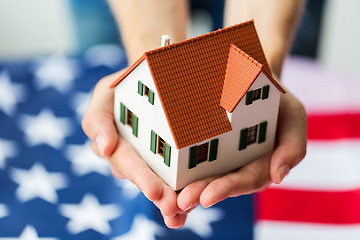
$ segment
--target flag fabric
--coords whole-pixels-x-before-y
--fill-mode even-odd
[[[257,217],[255,235],[258,240],[275,239],[279,240],[286,239],[348,240],[360,239],[360,96],[358,92],[360,88],[360,77],[330,70],[309,60],[293,59],[285,65],[284,77],[285,85],[295,93],[305,105],[308,115],[308,144],[306,157],[297,167],[292,170],[282,184],[273,186],[269,189],[257,195]]]
[[[92,153],[90,144],[82,130],[80,123],[91,96],[91,91],[99,79],[125,67],[127,63],[124,51],[116,46],[106,45],[91,48],[81,57],[67,57],[59,55],[53,55],[28,61],[0,63],[0,239],[67,239],[109,239],[120,240],[235,239],[253,239],[253,224],[254,220],[252,196],[246,196],[230,200],[208,209],[198,208],[189,215],[186,226],[179,230],[171,230],[166,227],[159,211],[135,186],[126,180],[115,180],[112,176],[107,162]]]
[[[293,59],[286,64],[284,75],[285,85],[303,101],[309,114],[308,153],[304,161],[292,171],[282,184],[272,186],[262,193],[228,199],[208,209],[196,208],[188,217],[186,225],[177,231],[166,227],[159,212],[132,183],[126,180],[115,180],[111,175],[107,162],[91,152],[90,143],[82,131],[80,123],[91,96],[91,91],[99,79],[126,66],[125,51],[113,45],[91,47],[83,56],[71,57],[55,55],[19,62],[0,62],[0,239],[89,239],[144,240],[183,239],[196,240],[243,239],[247,240],[298,239],[360,239],[360,96],[358,92],[360,81],[356,77],[330,73],[312,62]]]

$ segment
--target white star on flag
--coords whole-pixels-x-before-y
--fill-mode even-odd
[[[3,168],[4,168],[6,159],[12,157],[14,157],[16,154],[16,149],[15,144],[14,142],[2,139],[0,139],[0,169]]]
[[[20,84],[13,84],[10,79],[9,73],[3,70],[0,74],[0,108],[3,112],[9,116],[12,116],[16,111],[16,106],[19,102],[24,100],[25,98],[25,94],[26,92],[24,87]]]
[[[38,89],[41,90],[50,87],[57,89],[61,93],[66,93],[72,86],[73,80],[78,74],[77,70],[78,68],[76,60],[70,60],[60,55],[52,55],[46,59],[41,62],[37,69],[35,73],[35,78],[36,76],[35,82]]]
[[[68,231],[72,234],[77,234],[84,231],[91,229],[103,234],[107,234],[111,233],[111,227],[109,221],[113,220],[119,217],[121,213],[120,207],[115,204],[100,204],[96,197],[91,194],[86,194],[82,200],[79,204],[61,204],[59,210],[61,214],[71,219],[70,220],[67,225]]]
[[[28,170],[18,169],[12,169],[10,175],[13,181],[19,184],[19,186],[16,191],[16,195],[21,202],[24,202],[33,199],[37,197],[41,198],[51,203],[55,203],[58,201],[58,197],[56,191],[63,188],[67,187],[67,180],[63,173],[48,173],[42,165],[37,163],[38,164],[34,164],[32,168]]]
[[[36,231],[33,226],[27,225],[19,237],[1,238],[1,240],[54,240],[58,238],[39,238]]]
[[[9,214],[8,210],[5,204],[0,204],[0,218],[2,218],[8,216]]]
[[[152,221],[141,215],[136,215],[133,221],[130,231],[123,235],[115,238],[112,240],[154,240],[156,239],[156,235],[161,237],[164,233],[164,231],[162,227],[153,221]]]
[[[91,98],[92,92],[91,90],[90,92],[86,93],[79,92],[75,94],[74,95],[71,102],[72,107],[76,113],[78,119],[81,121],[81,120],[85,114],[89,104]]]
[[[116,182],[115,182],[122,190],[122,194],[126,199],[131,200],[135,199],[141,192],[135,184],[130,181],[126,179],[115,179]]]
[[[218,221],[223,218],[223,213],[220,209],[214,208],[206,208],[206,209],[200,206],[196,208],[188,215],[187,220],[183,228],[181,229],[188,229],[192,231],[198,235],[203,238],[207,238],[211,236],[212,236],[213,232],[211,225],[212,222],[214,222]]]
[[[92,172],[98,172],[99,174],[108,175],[110,174],[110,169],[109,165],[106,160],[99,158],[96,154],[92,152],[91,145],[91,141],[87,140],[83,145],[69,145],[66,151],[67,158],[72,162],[72,169],[76,174],[80,176],[85,175]]]
[[[42,144],[48,144],[54,148],[59,149],[64,143],[65,137],[70,136],[72,131],[72,127],[70,119],[66,118],[59,118],[55,117],[52,111],[47,109],[43,109],[37,116],[24,115],[20,117],[20,128],[24,131],[25,135],[25,139],[27,143],[31,146]]]

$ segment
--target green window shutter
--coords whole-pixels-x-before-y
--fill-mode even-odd
[[[120,122],[124,124],[125,124],[125,105],[122,103],[120,103]]]
[[[194,167],[196,167],[197,163],[197,146],[196,146],[189,148],[189,161],[188,168],[190,169]]]
[[[244,130],[243,128],[240,132],[240,136],[239,149],[240,150],[246,149],[247,145],[247,141],[248,131],[250,129],[246,128]]]
[[[246,97],[246,105],[248,105],[252,104],[253,100],[253,92],[255,91],[251,90],[247,92]]]
[[[132,123],[132,131],[133,135],[137,137],[138,135],[138,118],[134,113],[132,117],[133,118]]]
[[[150,88],[149,91],[149,96],[148,100],[153,106],[154,104],[154,93]]]
[[[143,84],[139,79],[138,84],[138,92],[142,97],[143,95]]]
[[[170,166],[170,162],[171,150],[171,146],[169,144],[165,142],[165,147],[164,158],[164,162],[169,168]]]
[[[152,129],[151,131],[151,136],[150,149],[155,155],[156,153],[156,145],[157,135]]]
[[[269,96],[269,90],[270,86],[268,85],[267,85],[263,87],[262,96],[262,98],[263,100],[268,98]]]
[[[263,121],[265,122],[260,123],[260,127],[259,134],[258,143],[260,143],[265,142],[266,138],[267,125],[267,121]]]
[[[218,146],[218,142],[219,140],[217,139],[215,139],[210,142],[210,146],[209,161],[211,161],[216,160],[217,156]]]

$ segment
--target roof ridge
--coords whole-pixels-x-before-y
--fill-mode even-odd
[[[244,51],[237,47],[235,44],[231,43],[230,46],[232,48],[242,55],[246,58],[252,63],[261,69],[265,68],[264,67],[264,65],[259,62]]]
[[[175,43],[162,47],[153,49],[146,52],[144,53],[147,55],[156,54],[154,53],[165,51],[165,50],[175,48],[192,42],[197,40],[202,39],[208,38],[214,35],[220,34],[220,33],[229,31],[240,27],[245,25],[254,24],[254,19],[247,21],[228,27],[216,30],[216,31],[211,32],[198,36]]]

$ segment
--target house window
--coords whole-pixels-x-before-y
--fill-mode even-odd
[[[207,160],[208,154],[209,143],[208,142],[198,146],[197,155],[197,164],[203,162]]]
[[[128,108],[127,110],[127,124],[132,127],[133,121],[133,114]]]
[[[122,124],[126,124],[125,123],[131,127],[133,135],[137,137],[138,135],[138,118],[133,112],[126,108],[126,106],[122,103],[120,103],[120,121]]]
[[[248,131],[247,138],[247,145],[249,145],[256,142],[257,135],[258,129],[258,125],[257,125],[250,127]]]
[[[139,95],[144,96],[148,98],[148,102],[150,102],[153,106],[154,104],[154,91],[153,91],[150,89],[144,84],[140,81],[138,81],[138,91]]]
[[[240,137],[239,146],[239,150],[243,150],[247,148],[247,146],[256,142],[256,141],[259,143],[265,142],[266,138],[267,126],[267,121],[264,121],[257,125],[255,125],[249,128],[245,128],[240,131]]]
[[[195,167],[200,163],[209,160],[209,162],[216,160],[217,156],[218,148],[218,139],[212,139],[210,143],[210,152],[209,149],[209,142],[202,144],[198,146],[194,146],[189,149],[189,163],[188,168],[190,169]]]
[[[253,97],[253,101],[260,99],[261,93],[261,88],[254,90]]]
[[[149,88],[148,87],[144,85],[143,88],[144,88],[143,91],[144,91],[144,95],[148,97],[149,95]]]
[[[271,86],[267,85],[262,88],[261,88],[254,90],[249,90],[246,95],[245,104],[248,105],[252,104],[253,102],[254,101],[259,100],[261,98],[263,100],[267,99],[269,96],[269,91],[270,87]]]
[[[170,166],[171,150],[171,146],[166,142],[159,136],[157,135],[155,131],[151,130],[150,149],[154,154],[158,154],[164,158],[164,162],[169,168]]]
[[[161,155],[163,157],[164,157],[165,147],[165,142],[159,135],[158,138],[158,146],[157,153]]]

